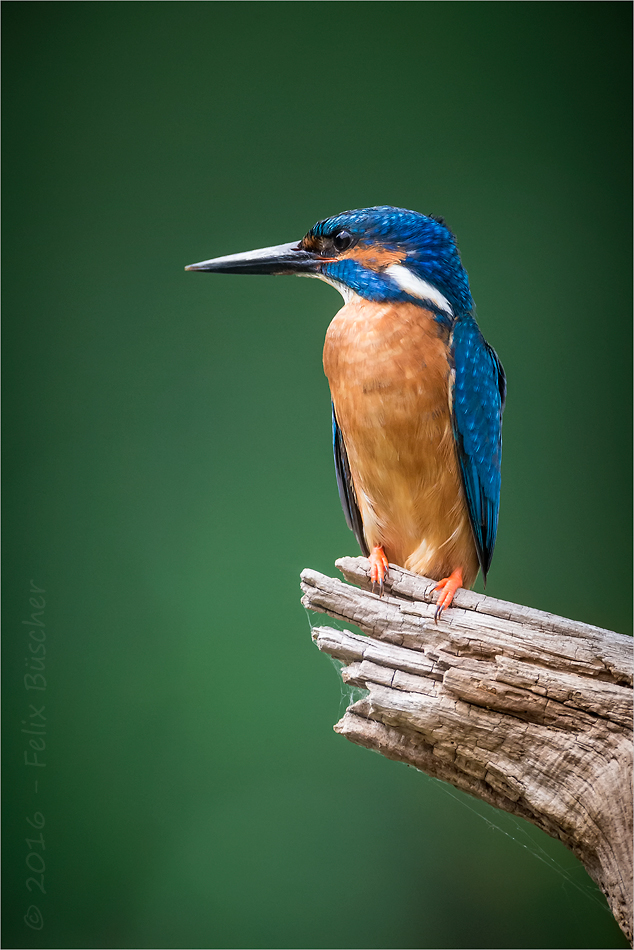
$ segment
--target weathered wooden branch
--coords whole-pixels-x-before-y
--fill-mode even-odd
[[[344,662],[343,681],[368,691],[365,697],[351,705],[334,730],[352,741],[413,766],[499,808],[529,820],[572,849],[605,894],[615,918],[631,942],[632,936],[632,639],[623,635],[461,589],[438,623],[434,623],[433,582],[391,564],[384,596],[372,594],[366,558],[341,558],[336,565],[355,587],[311,570],[302,572],[303,605],[358,626],[366,636],[325,626],[312,630],[319,649]]]

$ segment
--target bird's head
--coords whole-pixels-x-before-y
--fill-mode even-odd
[[[354,295],[373,301],[403,301],[420,305],[451,318],[471,311],[473,307],[467,275],[462,265],[454,236],[441,219],[389,206],[382,206],[345,212],[318,222],[301,241],[213,259],[190,265],[185,269],[209,272],[252,274],[293,274],[320,278],[337,287],[347,301]]]

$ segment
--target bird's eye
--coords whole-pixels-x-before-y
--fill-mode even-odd
[[[354,237],[348,230],[341,230],[332,235],[332,241],[335,248],[338,252],[343,252],[352,246],[355,241]]]

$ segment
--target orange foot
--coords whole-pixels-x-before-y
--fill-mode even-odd
[[[434,619],[436,624],[444,609],[450,606],[457,589],[461,587],[463,583],[463,577],[461,568],[457,568],[450,576],[439,581],[434,590],[440,592]]]
[[[388,562],[382,546],[374,546],[369,556],[370,566],[370,576],[372,583],[372,591],[377,583],[379,586],[379,594],[381,597],[383,593],[384,581],[388,572]]]

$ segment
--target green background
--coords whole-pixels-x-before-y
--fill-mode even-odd
[[[185,263],[298,238],[317,220],[345,209],[385,203],[444,215],[458,236],[483,331],[505,364],[509,382],[500,530],[489,593],[628,633],[630,593],[630,3],[191,2],[6,3],[4,8],[4,516],[5,942],[6,947],[314,948],[619,947],[626,944],[582,867],[559,843],[423,775],[351,745],[331,731],[347,700],[332,664],[311,645],[309,621],[299,603],[298,574],[306,566],[332,573],[335,557],[358,552],[339,507],[330,448],[329,395],[320,360],[324,333],[341,300],[333,289],[314,281],[183,273]],[[30,578],[46,590],[47,690],[27,693],[23,685]],[[47,705],[46,767],[25,767],[21,725],[34,695]],[[45,816],[45,895],[26,891],[27,815]],[[42,911],[45,927],[35,933],[22,920],[32,902]]]

